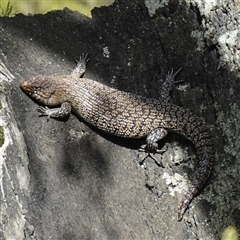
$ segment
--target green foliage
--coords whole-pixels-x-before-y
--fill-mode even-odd
[[[0,7],[2,11],[1,17],[2,16],[8,16],[12,15],[13,6],[16,9],[18,13],[28,14],[41,13],[43,14],[49,11],[54,10],[61,10],[66,7],[72,10],[75,10],[87,16],[91,16],[90,12],[94,7],[98,7],[104,5],[108,5],[114,1],[115,0],[93,0],[95,1],[89,0],[64,0],[60,1],[52,0],[44,1],[44,3],[40,0],[28,0],[14,1],[14,5],[12,6],[9,1],[0,0]],[[6,6],[1,6],[1,4],[5,2],[6,4],[7,2]]]
[[[225,229],[222,235],[222,236],[221,240],[238,240],[239,235],[237,231],[236,227],[231,225],[232,226],[230,226],[226,228]]]
[[[4,17],[8,17],[12,15],[14,15],[12,11],[13,11],[13,5],[11,5],[10,1],[8,1],[6,6],[2,6],[2,4],[0,4],[0,9],[1,11],[0,16]]]

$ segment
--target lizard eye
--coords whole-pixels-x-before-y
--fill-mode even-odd
[[[34,89],[35,92],[41,89],[40,88],[39,86],[35,86]]]

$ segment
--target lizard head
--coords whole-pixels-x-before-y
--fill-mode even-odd
[[[20,87],[24,93],[25,92],[28,95],[33,99],[43,104],[50,106],[59,104],[59,101],[56,100],[58,93],[57,95],[56,81],[54,77],[44,76],[37,76],[33,77],[28,78],[30,79],[25,80],[20,83]]]

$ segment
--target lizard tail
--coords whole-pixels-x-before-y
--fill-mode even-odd
[[[193,198],[206,183],[211,173],[212,168],[212,164],[214,157],[214,151],[212,138],[209,130],[204,123],[200,123],[197,128],[193,129],[191,133],[191,136],[189,136],[190,140],[194,143],[197,150],[197,154],[199,159],[200,159],[199,164],[199,168],[194,181],[185,195],[182,201],[182,203],[179,209],[178,216],[178,221],[181,221],[185,212]]]

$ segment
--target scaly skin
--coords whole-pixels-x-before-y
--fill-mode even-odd
[[[67,116],[72,110],[85,121],[97,128],[107,133],[126,138],[142,138],[146,137],[146,149],[150,151],[156,151],[158,146],[157,141],[166,136],[167,132],[176,132],[191,140],[196,147],[199,159],[199,168],[194,181],[184,197],[178,213],[178,219],[180,222],[192,199],[205,184],[211,172],[214,153],[212,139],[210,132],[202,120],[189,111],[171,103],[168,98],[169,92],[174,84],[174,78],[177,74],[169,73],[162,89],[162,101],[150,98],[146,98],[111,88],[93,80],[79,77],[85,72],[87,57],[82,57],[71,75],[61,76],[40,76],[32,77],[20,83],[21,89],[31,97],[43,104],[47,106],[53,106],[61,105],[61,107],[51,109],[39,107],[38,111],[43,115],[56,118]]]

